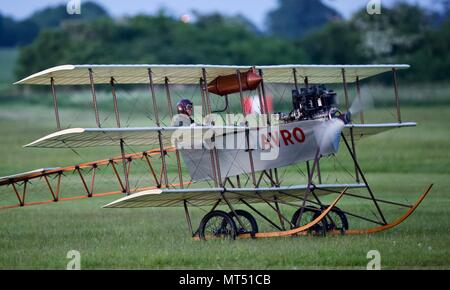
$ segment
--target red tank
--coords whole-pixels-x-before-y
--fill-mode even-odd
[[[236,73],[231,75],[219,76],[217,77],[208,84],[208,92],[223,96],[224,95],[232,93],[236,93],[240,91],[239,85],[239,81]],[[242,89],[243,91],[256,89],[262,79],[256,72],[253,68],[248,71],[240,74]]]

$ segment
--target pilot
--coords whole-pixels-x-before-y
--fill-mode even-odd
[[[172,125],[175,126],[193,126],[195,125],[194,121],[192,117],[193,113],[193,103],[188,99],[181,99],[177,104],[177,113],[178,113],[173,119]]]

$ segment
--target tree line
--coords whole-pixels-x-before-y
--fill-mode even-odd
[[[267,14],[267,31],[261,31],[243,16],[226,16],[218,14],[202,15],[197,13],[193,22],[185,23],[162,10],[154,15],[139,15],[118,19],[111,18],[104,9],[93,3],[93,12],[75,20],[60,11],[48,10],[52,17],[39,16],[40,23],[36,25],[37,35],[27,44],[21,46],[16,72],[19,78],[55,65],[71,63],[128,63],[185,64],[197,63],[246,65],[279,64],[345,64],[368,63],[410,63],[412,68],[403,78],[410,81],[447,81],[450,68],[450,22],[447,8],[439,13],[426,10],[420,6],[399,2],[391,7],[384,7],[381,14],[368,15],[364,7],[346,21],[338,13],[318,0],[279,0],[279,7]],[[0,29],[0,39],[5,38]]]

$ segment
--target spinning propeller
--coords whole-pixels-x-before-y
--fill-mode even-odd
[[[342,131],[346,124],[350,124],[352,115],[358,113],[367,108],[373,107],[373,100],[371,96],[364,96],[364,98],[355,98],[350,107],[348,112],[341,113],[339,110],[334,108],[330,110],[329,116],[329,120],[326,122],[326,126],[322,135],[320,139],[320,151],[324,153],[326,146],[332,145],[334,150],[337,151],[339,147],[340,137]]]

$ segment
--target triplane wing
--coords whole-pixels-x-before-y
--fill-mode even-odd
[[[409,68],[404,64],[366,65],[287,65],[261,66],[198,65],[63,65],[42,71],[20,80],[15,84],[40,85],[51,85],[58,131],[24,146],[46,148],[75,148],[120,145],[121,156],[67,167],[49,168],[1,178],[0,185],[11,185],[20,204],[1,208],[70,200],[60,197],[63,175],[71,173],[79,176],[87,197],[125,193],[125,197],[108,204],[105,208],[167,207],[184,206],[189,230],[194,237],[203,239],[224,238],[272,237],[305,234],[370,233],[390,228],[400,223],[414,211],[430,190],[431,185],[414,205],[376,198],[364,175],[356,155],[356,140],[396,128],[413,127],[416,123],[402,121],[396,75],[398,70]],[[157,85],[164,87],[169,119],[174,117],[170,86],[198,85],[202,102],[202,118],[212,114],[211,97],[222,98],[226,104],[225,109],[214,112],[229,113],[228,98],[238,97],[244,117],[248,114],[244,107],[244,91],[250,91],[258,97],[258,114],[265,116],[263,124],[252,126],[248,121],[217,126],[211,119],[190,127],[161,126],[158,104],[162,95],[154,93]],[[365,124],[361,113],[361,124],[355,123],[351,116],[348,84],[355,84],[356,98],[361,99],[360,81],[385,72],[392,72],[397,116],[396,122]],[[90,85],[97,128],[61,129],[56,86]],[[149,86],[155,126],[121,128],[116,85],[145,84]],[[319,161],[336,158],[340,142],[344,144],[354,164],[354,181],[331,184],[322,182]],[[292,110],[288,113],[275,113],[275,123],[270,117],[266,88],[267,84],[288,85],[292,90]],[[97,84],[111,84],[117,128],[102,128],[100,121],[95,88]],[[376,211],[376,219],[338,208],[336,204],[343,196],[369,200]],[[26,192],[32,181],[43,180],[51,193],[52,200],[45,202],[25,202]],[[96,172],[105,167],[110,167],[117,182],[117,188],[106,192],[95,192]],[[138,162],[145,162],[152,183],[144,186],[130,186],[130,169]],[[388,223],[380,204],[389,204],[408,208],[408,213],[392,223]],[[194,231],[188,209],[191,206],[213,206],[201,221],[198,229]],[[246,206],[276,229],[275,232],[259,232],[255,218],[247,211],[236,209],[235,205]],[[345,108],[338,108],[334,91],[326,88],[325,84],[343,83]],[[363,230],[349,229],[347,216],[377,224],[375,228]],[[280,223],[273,222],[251,203],[264,203],[276,212]],[[126,154],[124,145],[144,145],[158,148],[140,153]],[[298,184],[288,185],[278,174],[282,169],[289,174],[301,173],[294,178]],[[297,208],[292,218],[285,218],[280,205]],[[322,196],[334,193],[339,195],[328,205],[323,203]],[[167,164],[176,162],[176,176],[169,179],[171,172]],[[215,209],[220,205],[228,206],[229,213]],[[182,165],[188,168],[189,180],[183,175]],[[274,101],[282,101],[283,97],[275,93],[272,97]],[[119,163],[124,167],[122,177],[116,167]],[[278,153],[266,160],[267,154],[274,150]],[[357,192],[362,189],[367,190],[366,196]],[[305,172],[299,169],[300,164],[306,165]],[[90,184],[86,178],[90,171],[91,177]],[[166,161],[174,153],[175,158]],[[168,182],[178,179],[178,183]]]
[[[209,140],[212,136],[211,132],[222,135],[233,134],[244,131],[248,128],[241,126],[202,126],[200,127],[144,127],[122,128],[73,128],[60,131],[48,135],[23,146],[25,147],[48,148],[77,148],[101,146],[117,146],[122,138],[128,145],[158,145],[158,132],[164,132],[164,141],[168,143],[172,142],[172,134],[177,131],[181,134],[185,131],[192,134]],[[392,129],[417,126],[415,122],[405,122],[403,123],[358,124],[349,124],[345,125],[343,132],[345,136],[350,137],[350,128],[353,128],[353,133],[356,140],[381,133]],[[206,136],[205,132],[209,132]]]
[[[184,206],[184,200],[190,204],[196,206],[212,206],[222,199],[224,194],[230,203],[242,203],[242,200],[249,203],[262,203],[266,201],[290,202],[295,201],[304,196],[308,189],[307,185],[299,185],[297,186],[263,187],[261,188],[219,188],[197,189],[157,189],[140,192],[117,200],[104,206],[106,208],[129,208],[152,207],[169,207]],[[319,196],[325,195],[333,193],[338,193],[346,188],[351,189],[360,189],[366,186],[363,184],[321,184],[315,186],[314,191]]]
[[[112,76],[120,84],[149,84],[148,70],[153,71],[153,84],[164,84],[167,77],[171,84],[198,84],[199,79],[203,77],[202,68],[206,73],[206,82],[211,81],[217,77],[226,75],[235,74],[237,70],[244,72],[248,70],[251,66],[213,65],[155,65],[151,64],[145,65],[93,65],[65,65],[54,67],[32,75],[15,83],[18,84],[45,85],[51,85],[51,81],[52,77],[55,85],[90,85],[89,71],[91,71],[95,77],[95,84],[110,84]],[[348,83],[355,82],[357,78],[360,80],[396,69],[406,69],[410,66],[405,64],[385,65],[376,64],[378,65],[287,65],[253,66],[257,70],[262,70],[264,73],[264,81],[268,83],[293,83],[294,81],[292,72],[295,68],[299,78],[307,77],[310,83],[324,84],[329,83],[338,83],[342,82],[342,69],[346,70],[346,79]]]
[[[350,138],[351,136],[350,128],[353,130],[354,140],[358,140],[362,138],[367,137],[381,133],[390,130],[394,129],[399,128],[413,127],[417,125],[415,122],[404,122],[400,123],[391,123],[369,124],[346,124],[344,128],[343,132],[346,137]]]

